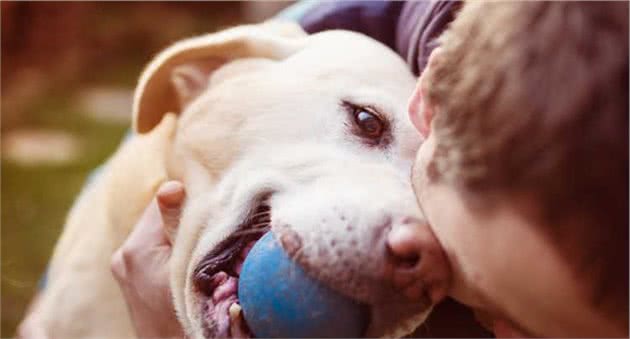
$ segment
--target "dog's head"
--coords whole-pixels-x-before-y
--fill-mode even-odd
[[[416,204],[409,180],[412,161],[421,141],[407,118],[406,102],[415,85],[415,79],[402,59],[384,45],[358,34],[342,31],[330,31],[308,36],[294,24],[267,23],[259,25],[239,27],[182,41],[160,53],[142,75],[135,97],[134,116],[136,130],[140,133],[150,132],[168,111],[178,114],[178,123],[167,165],[170,175],[185,182],[188,198],[174,246],[171,285],[178,316],[190,335],[196,338],[231,335],[227,307],[237,299],[235,283],[246,249],[267,230],[274,232],[284,248],[307,272],[332,288],[365,304],[370,308],[370,322],[366,336],[399,336],[409,333],[424,320],[434,302],[446,291],[446,278],[431,273],[433,263],[420,262],[409,268],[415,284],[421,287],[416,299],[405,297],[396,284],[386,243],[386,235],[391,228],[406,223],[421,223],[422,216]]]

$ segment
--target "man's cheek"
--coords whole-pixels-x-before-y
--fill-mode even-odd
[[[495,337],[500,338],[526,338],[531,337],[526,334],[510,324],[510,323],[504,320],[500,319],[494,319],[492,326],[492,331],[495,335]]]
[[[411,176],[412,186],[418,202],[422,209],[422,201],[426,190],[430,184],[426,172],[432,150],[434,143],[433,136],[431,136],[423,142],[418,151],[412,168]]]
[[[424,184],[424,180],[423,178],[424,174],[422,170],[423,166],[420,157],[420,151],[416,154],[416,158],[412,167],[411,176],[411,180],[412,186],[417,202],[422,210],[421,198],[422,192],[422,187]]]

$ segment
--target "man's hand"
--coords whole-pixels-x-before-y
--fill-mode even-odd
[[[161,185],[154,199],[144,213],[132,232],[124,243],[113,255],[111,265],[112,272],[118,282],[127,303],[137,335],[142,338],[184,338],[184,333],[176,317],[169,288],[169,262],[172,249],[171,236],[178,225],[181,209],[185,196],[184,186],[180,183],[175,181],[169,181]]]

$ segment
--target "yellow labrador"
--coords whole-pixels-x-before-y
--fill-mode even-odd
[[[219,283],[211,278],[222,271],[232,279],[238,278],[237,259],[246,242],[256,241],[252,227],[275,232],[282,239],[294,239],[282,245],[307,271],[334,289],[369,306],[371,319],[365,336],[401,336],[412,332],[425,318],[432,307],[431,292],[416,300],[409,300],[396,288],[387,269],[386,231],[401,223],[419,222],[422,218],[409,183],[411,164],[421,141],[406,116],[406,101],[416,82],[403,60],[385,46],[365,36],[345,31],[330,31],[308,36],[295,24],[270,22],[258,25],[242,26],[177,42],[158,55],[143,72],[135,96],[133,122],[137,133],[110,158],[101,176],[80,197],[70,213],[50,266],[49,282],[38,305],[38,321],[50,338],[119,338],[134,336],[124,301],[108,268],[112,253],[123,242],[160,183],[170,178],[184,181],[188,195],[180,226],[174,237],[171,286],[178,317],[190,338],[230,336],[232,324],[227,313],[212,308],[208,299]],[[426,289],[446,288],[438,282],[427,281]],[[221,302],[235,302],[236,291]],[[260,212],[268,217],[259,220]],[[416,277],[422,284],[424,275]]]

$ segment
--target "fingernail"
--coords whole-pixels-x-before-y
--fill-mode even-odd
[[[181,204],[185,196],[185,191],[182,183],[178,181],[169,181],[162,184],[158,190],[157,196],[158,202],[164,207],[169,208],[178,208]]]

